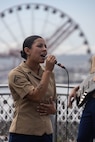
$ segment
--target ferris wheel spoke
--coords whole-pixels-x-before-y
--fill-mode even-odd
[[[76,29],[73,25],[72,29],[70,25],[67,29],[66,29],[59,35],[57,40],[55,40],[51,46],[52,48],[54,46],[54,42],[56,42],[56,47],[55,48],[59,45],[61,45],[59,44],[65,41],[63,40],[65,40],[70,36],[71,36],[72,33],[75,32]],[[71,29],[70,30],[70,28],[71,28]]]
[[[6,30],[14,41],[17,42],[18,42],[18,40],[13,32],[10,27],[4,20],[2,17],[2,22],[6,29]]]
[[[31,22],[31,29],[30,27],[32,34],[36,33],[34,31],[35,27],[35,25],[34,27],[35,23],[34,20],[35,22],[34,10],[35,9],[31,8],[31,19],[30,24]]]
[[[75,27],[74,23],[69,24],[66,28],[64,26],[60,28],[63,28],[61,30],[57,30],[55,37],[55,39],[53,39],[53,41],[49,44],[48,42],[49,48],[50,50],[54,50],[54,48],[56,48],[59,44],[60,46],[61,41],[62,42],[67,38],[74,32],[75,28]]]
[[[21,10],[21,7],[18,7],[16,10],[17,24],[18,22],[19,29],[21,32],[22,37],[24,38],[25,36],[24,28],[22,23],[23,21],[22,22],[21,18],[19,14]]]
[[[42,35],[44,35],[44,33],[47,28],[49,16],[50,12],[48,10],[45,15],[45,17],[41,31]]]
[[[68,22],[67,20],[65,23],[64,23],[55,30],[57,31],[53,31],[55,32],[47,39],[48,42],[52,42],[52,41],[59,33],[62,29],[64,29]]]
[[[10,47],[9,43],[4,39],[1,37],[0,36],[0,40],[1,44],[6,45],[4,46]]]

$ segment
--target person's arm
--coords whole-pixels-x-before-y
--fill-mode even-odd
[[[47,115],[51,115],[56,113],[57,112],[56,107],[56,102],[51,98],[53,97],[50,97],[49,102],[50,103],[43,103],[43,102],[38,105],[40,106],[37,106],[37,110],[41,116]]]
[[[72,108],[72,103],[76,97],[77,93],[78,89],[79,91],[79,86],[78,86],[74,88],[73,88],[70,94],[69,93],[68,102],[68,107],[71,108]]]
[[[50,77],[52,73],[53,67],[54,69],[55,61],[55,57],[53,56],[49,56],[46,60],[46,65],[45,70],[42,76],[42,78],[38,86],[36,87],[28,93],[27,97],[31,100],[36,102],[40,102],[42,99],[44,95],[45,97],[45,95],[47,91],[50,78]]]

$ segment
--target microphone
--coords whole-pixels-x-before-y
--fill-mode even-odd
[[[56,60],[55,64],[62,68],[66,69],[65,66],[64,67],[61,63],[57,63],[57,62]]]
[[[55,62],[55,64],[64,69],[65,69],[67,68],[60,63],[57,63],[57,59]],[[46,56],[45,58],[47,58]]]

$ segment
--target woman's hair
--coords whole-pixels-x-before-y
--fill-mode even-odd
[[[25,47],[31,48],[32,45],[36,39],[41,38],[43,37],[36,35],[32,35],[34,36],[30,36],[25,39],[23,43],[23,50],[19,53],[21,53],[21,57],[25,59],[27,59],[27,55],[24,50]]]

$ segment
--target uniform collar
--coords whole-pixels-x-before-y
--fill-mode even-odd
[[[37,78],[41,79],[43,71],[44,71],[44,68],[40,65],[39,71],[39,75],[38,75],[25,64],[25,61],[24,61],[19,65],[24,69],[22,70],[28,74],[30,74],[36,77]]]

